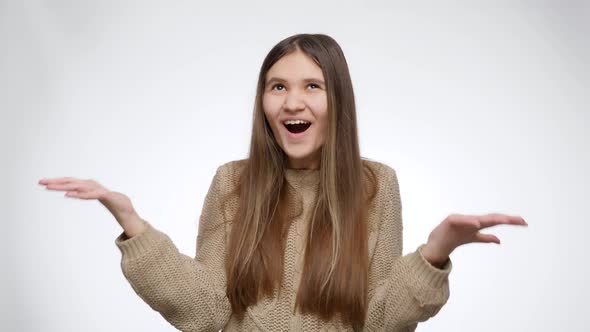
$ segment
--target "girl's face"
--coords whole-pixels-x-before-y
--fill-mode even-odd
[[[294,52],[284,56],[274,64],[266,74],[266,83],[263,98],[263,108],[276,140],[288,157],[288,167],[293,168],[301,168],[318,169],[320,162],[320,149],[326,138],[328,116],[327,107],[327,97],[322,69],[310,58],[299,50]]]

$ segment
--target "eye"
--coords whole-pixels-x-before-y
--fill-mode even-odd
[[[285,87],[281,84],[276,84],[272,86],[271,89],[272,90],[276,89],[274,88],[277,87],[283,87],[283,88]]]
[[[311,83],[307,86],[316,86],[314,87],[319,88],[319,86],[317,84]]]

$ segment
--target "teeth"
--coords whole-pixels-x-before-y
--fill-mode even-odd
[[[309,122],[302,120],[288,120],[284,122],[285,125],[300,124],[308,124]]]

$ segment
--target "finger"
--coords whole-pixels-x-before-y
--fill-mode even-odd
[[[69,191],[63,196],[70,197],[85,199],[92,199],[97,198],[96,191],[86,192]]]
[[[479,233],[479,232],[474,235],[472,242],[487,243],[495,243],[500,244],[500,241],[495,235],[491,234],[487,234]]]
[[[60,184],[50,184],[46,186],[46,189],[51,190],[63,190],[69,191],[76,190],[80,190],[84,189],[83,185],[81,183],[77,182],[72,182],[74,183]]]
[[[482,215],[477,217],[481,225],[481,229],[493,226],[502,224],[523,225],[528,225],[522,217],[514,215],[510,215],[495,213],[489,213],[491,214]]]
[[[75,178],[71,177],[61,177],[59,178],[44,178],[39,180],[39,184],[61,184],[70,182],[76,180]]]
[[[457,214],[449,216],[449,224],[454,227],[463,229],[467,229],[478,230],[481,226],[477,216],[463,215],[458,215]]]

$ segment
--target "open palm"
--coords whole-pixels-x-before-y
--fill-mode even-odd
[[[98,182],[92,179],[81,179],[70,177],[63,177],[61,178],[52,178],[39,180],[39,184],[45,185],[48,190],[64,191],[67,193],[63,196],[87,200],[96,199],[110,211],[120,224],[130,216],[136,215],[136,212],[128,196],[119,192],[111,191]]]
[[[426,246],[422,249],[422,253],[427,260],[436,265],[442,265],[447,259],[451,252],[459,246],[469,243],[495,243],[500,244],[500,240],[495,235],[480,233],[480,230],[490,227],[502,224],[529,226],[521,216],[514,216],[496,213],[482,215],[473,215],[451,214],[430,233]]]

